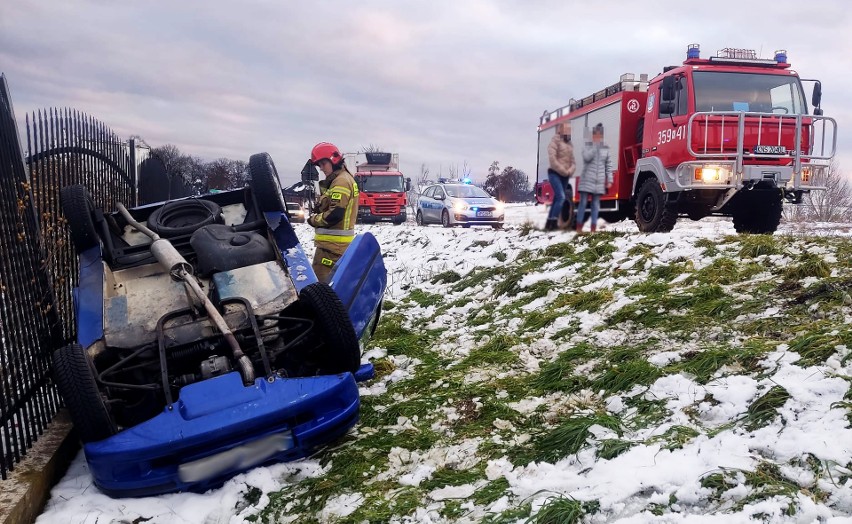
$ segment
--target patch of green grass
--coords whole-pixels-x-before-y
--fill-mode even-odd
[[[702,256],[707,257],[713,257],[720,253],[715,241],[706,238],[702,238],[695,241],[694,245],[699,248],[703,248]]]
[[[720,347],[698,351],[694,351],[683,354],[681,362],[676,362],[666,366],[665,370],[666,374],[683,372],[693,376],[698,383],[705,384],[712,378],[720,368],[737,362],[743,352],[743,348],[733,347]]]
[[[708,266],[696,272],[696,278],[701,282],[708,284],[730,285],[739,281],[739,267],[738,263],[731,259],[726,257],[722,257],[716,259]]]
[[[739,252],[739,256],[743,258],[756,258],[760,256],[777,254],[782,251],[778,243],[777,237],[766,235],[759,235],[739,235],[739,241],[741,246]]]
[[[586,292],[578,291],[560,294],[550,306],[556,309],[567,307],[572,311],[585,311],[594,312],[600,309],[600,307],[612,300],[613,294],[611,290],[607,289],[599,289]]]
[[[669,285],[667,283],[656,280],[646,280],[646,281],[634,284],[627,288],[624,292],[629,296],[639,296],[656,297],[660,297],[666,293],[669,289]]]
[[[670,411],[666,407],[666,400],[650,400],[643,398],[641,394],[636,396],[625,399],[625,405],[632,409],[625,416],[625,426],[633,430],[657,426],[665,420],[670,415]]]
[[[500,262],[505,262],[507,259],[507,254],[504,252],[496,252],[491,255]]]
[[[544,256],[562,258],[574,256],[576,250],[574,244],[567,242],[562,242],[561,243],[551,244],[544,251]]]
[[[796,483],[784,477],[778,465],[767,462],[761,462],[754,471],[743,471],[746,485],[752,488],[751,492],[734,506],[738,510],[750,504],[775,497],[785,497],[791,500],[785,512],[788,516],[796,513],[795,498],[800,489]]]
[[[604,413],[595,413],[595,414],[572,417],[535,440],[532,445],[535,460],[539,461],[554,462],[566,456],[575,454],[587,444],[587,440],[592,434],[588,431],[591,426],[598,425],[613,430],[620,436],[622,432],[621,422],[617,417]]]
[[[502,333],[497,333],[490,338],[485,344],[471,350],[468,356],[461,362],[460,367],[464,369],[471,367],[480,367],[481,364],[485,363],[505,365],[511,365],[515,364],[519,361],[518,354],[510,349],[519,343],[519,337]]]
[[[510,273],[499,283],[496,285],[494,290],[495,296],[500,296],[504,295],[513,296],[517,295],[521,290],[519,283],[525,274],[519,271]]]
[[[634,444],[633,442],[620,439],[606,439],[601,441],[599,448],[596,452],[596,456],[603,459],[610,460],[620,455],[630,449]]]
[[[777,416],[777,410],[784,405],[790,396],[786,389],[781,386],[773,386],[770,390],[751,404],[748,409],[745,418],[745,426],[750,431],[766,426]]]
[[[785,267],[782,271],[783,277],[787,280],[800,280],[807,277],[825,278],[830,276],[831,272],[830,268],[826,262],[818,255],[810,253],[803,253],[798,258],[797,263]]]
[[[408,515],[414,512],[421,504],[423,496],[421,491],[417,488],[411,487],[404,487],[400,489],[393,489],[391,496],[387,497],[382,494],[376,495],[368,494],[365,501],[354,513],[347,517],[349,522],[385,523],[396,517]]]
[[[449,283],[453,283],[457,282],[461,280],[461,275],[455,271],[451,270],[447,270],[436,275],[431,279],[432,284]]]
[[[542,393],[556,391],[576,391],[588,385],[588,379],[584,376],[574,375],[573,370],[577,361],[589,358],[594,354],[594,350],[591,346],[584,344],[578,344],[560,353],[554,361],[544,364],[539,373],[535,378],[532,383],[537,391]]]
[[[575,321],[568,327],[559,330],[551,336],[551,340],[558,341],[569,338],[580,331],[580,327],[579,322]]]
[[[528,520],[528,524],[576,524],[580,522],[587,513],[582,502],[575,499],[569,496],[555,496],[547,499],[539,511]]]
[[[813,366],[823,364],[831,356],[837,352],[837,346],[842,343],[836,335],[816,332],[818,333],[806,333],[792,341],[789,349],[799,354],[801,358],[797,364],[804,366]]]
[[[529,517],[531,512],[531,503],[526,503],[519,506],[508,509],[507,510],[495,515],[487,515],[482,521],[483,524],[515,524]]]
[[[484,478],[484,473],[476,468],[460,470],[456,469],[451,469],[444,467],[435,471],[430,479],[424,480],[419,487],[425,491],[430,491],[447,486],[458,486],[466,484],[471,484],[476,481]]]
[[[694,268],[692,261],[686,260],[676,260],[666,265],[654,266],[648,272],[648,278],[662,281],[669,282],[678,276],[686,272],[692,272]]]
[[[393,310],[396,306],[396,303],[388,299],[384,299],[382,302],[382,310],[385,311],[389,311]]]
[[[646,244],[642,243],[638,243],[628,249],[627,254],[629,257],[644,256],[650,256],[653,252],[653,248]]]
[[[670,428],[663,434],[650,440],[653,442],[661,441],[663,444],[662,448],[670,450],[681,449],[687,443],[699,435],[698,431],[688,426],[676,425]]]
[[[594,264],[609,259],[617,249],[610,240],[615,237],[609,236],[605,233],[598,233],[600,234],[590,236],[589,246],[584,250],[576,255],[578,259],[587,264]]]
[[[632,360],[621,364],[615,364],[608,368],[599,376],[592,381],[591,388],[594,390],[603,390],[608,393],[626,391],[637,385],[649,385],[662,375],[660,369],[643,360]]]
[[[422,307],[426,307],[440,304],[443,300],[443,295],[426,292],[419,289],[414,289],[408,294],[408,299],[416,303]]]
[[[476,268],[456,282],[455,283],[452,289],[453,293],[475,288],[503,273],[504,269],[502,266],[491,266],[493,267]]]
[[[475,492],[471,498],[475,504],[482,506],[486,506],[496,501],[505,495],[509,488],[509,484],[505,477],[501,477],[490,482]]]
[[[546,310],[544,311],[533,311],[528,313],[521,327],[522,331],[536,331],[545,327],[551,324],[564,314],[553,310]]]

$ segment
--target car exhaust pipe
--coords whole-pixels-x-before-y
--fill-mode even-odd
[[[204,307],[212,321],[228,343],[240,368],[242,377],[245,385],[250,385],[254,383],[256,377],[250,360],[241,349],[238,342],[222,316],[201,288],[193,273],[193,268],[168,240],[162,238],[154,232],[134,219],[122,203],[117,203],[118,210],[129,224],[152,239],[151,252],[163,268],[167,270],[174,280],[183,282]]]

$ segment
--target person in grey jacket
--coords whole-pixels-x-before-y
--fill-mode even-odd
[[[586,142],[582,153],[584,165],[578,185],[579,199],[576,221],[576,229],[578,233],[582,232],[587,200],[591,197],[591,231],[595,233],[600,206],[600,197],[606,193],[612,185],[613,181],[612,163],[610,157],[610,149],[603,141],[604,131],[602,123],[598,123],[592,130],[592,142]]]

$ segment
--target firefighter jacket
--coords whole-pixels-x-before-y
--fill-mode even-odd
[[[348,244],[353,240],[355,233],[354,228],[358,212],[358,187],[353,177],[344,166],[330,175],[321,186],[321,195],[319,201],[318,212],[310,217],[308,223],[315,228],[315,241],[318,245],[322,243],[337,244]]]
[[[613,176],[612,163],[610,157],[610,149],[605,145],[601,143],[589,143],[585,144],[582,155],[584,161],[584,165],[578,186],[578,191],[583,192],[602,195],[606,193],[607,185],[613,184]]]
[[[575,167],[574,149],[572,143],[563,139],[562,135],[555,135],[548,146],[548,156],[550,169],[554,171],[564,178],[569,178],[575,175]]]

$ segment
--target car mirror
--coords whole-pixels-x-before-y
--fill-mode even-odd
[[[660,90],[660,95],[661,101],[673,101],[675,98],[675,76],[668,76],[662,79],[662,84]]]
[[[660,101],[660,106],[659,113],[662,115],[669,115],[673,114],[675,109],[674,102],[670,101]]]
[[[406,178],[405,181],[405,185],[406,191],[411,191],[412,187],[411,179],[410,178]]]
[[[438,200],[445,200],[446,197],[443,195],[437,195],[435,198]]]

